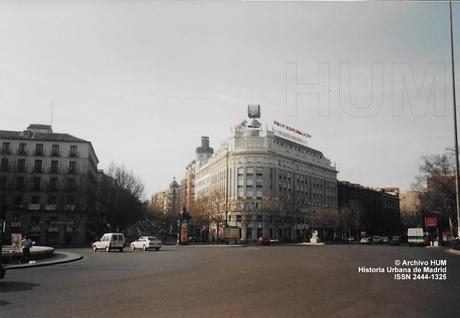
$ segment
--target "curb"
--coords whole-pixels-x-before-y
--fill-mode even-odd
[[[182,247],[201,248],[216,248],[220,247],[233,248],[243,247],[247,247],[248,245],[237,244],[229,245],[217,245],[219,244],[199,245],[190,244],[188,245],[174,245],[178,247]]]
[[[448,253],[456,255],[460,255],[460,250],[455,250],[451,248],[450,248],[446,250]]]
[[[25,264],[15,265],[4,267],[5,270],[14,270],[30,268],[38,267],[49,266],[68,263],[80,260],[84,258],[83,256],[77,254],[71,253],[62,252],[58,252],[54,254],[63,254],[67,256],[66,258],[60,260],[44,262],[37,263],[31,264]]]

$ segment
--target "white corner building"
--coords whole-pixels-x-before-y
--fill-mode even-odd
[[[211,239],[217,239],[222,224],[241,227],[241,240],[251,241],[261,237],[288,241],[303,240],[319,225],[322,215],[336,211],[337,207],[337,172],[330,160],[324,157],[323,153],[308,146],[306,140],[309,135],[276,122],[272,129],[262,129],[260,123],[255,119],[261,116],[255,116],[249,125],[245,121],[236,128],[227,143],[214,153],[209,146],[209,137],[202,138],[202,147],[197,148],[197,155],[194,165],[194,191],[195,201],[208,197],[217,198],[219,208],[212,208],[209,212],[216,221],[209,234]]]

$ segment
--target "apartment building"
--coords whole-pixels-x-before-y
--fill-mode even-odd
[[[23,131],[0,131],[0,208],[6,223],[6,240],[13,233],[20,233],[28,235],[39,244],[55,245],[80,244],[86,242],[88,215],[94,212],[96,202],[98,166],[98,159],[91,142],[63,133],[54,133],[51,126],[32,124]]]

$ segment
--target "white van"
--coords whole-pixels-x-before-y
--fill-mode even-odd
[[[125,237],[123,233],[105,233],[99,241],[93,243],[93,249],[95,252],[99,249],[103,249],[107,252],[109,252],[113,249],[117,249],[121,252],[122,252],[125,245]]]
[[[408,242],[409,246],[418,245],[422,246],[425,244],[424,237],[424,233],[423,228],[408,228],[408,235],[407,233],[408,238]]]

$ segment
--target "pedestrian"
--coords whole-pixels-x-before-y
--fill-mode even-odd
[[[28,263],[30,259],[30,249],[32,246],[32,241],[28,238],[25,235],[24,238],[21,242],[23,257],[23,261],[24,263]]]

